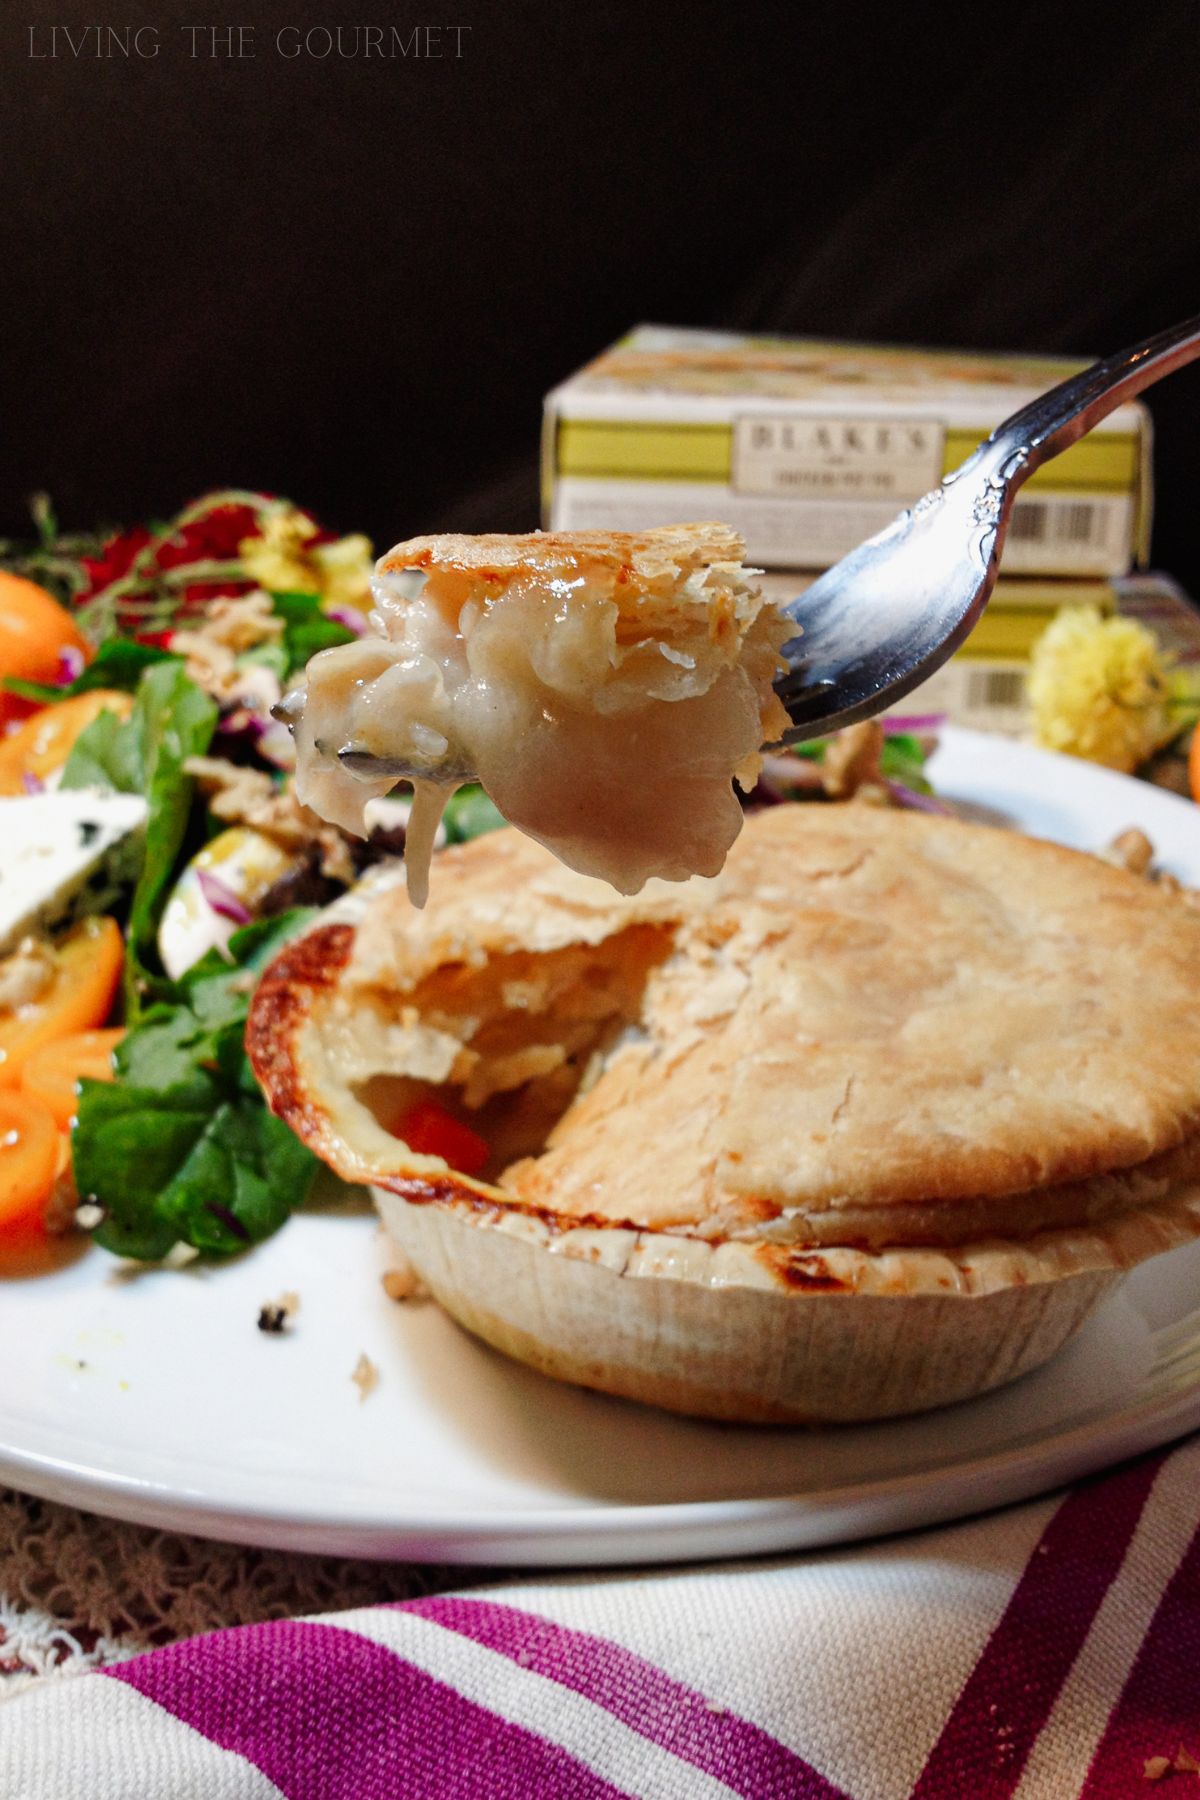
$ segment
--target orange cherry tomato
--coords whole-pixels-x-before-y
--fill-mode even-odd
[[[26,775],[41,783],[62,769],[78,736],[103,710],[112,712],[123,721],[129,717],[133,707],[132,696],[121,691],[97,689],[42,708],[0,740],[0,796],[20,795],[27,790]]]
[[[54,682],[60,675],[60,657],[64,650],[75,650],[88,662],[94,653],[70,614],[44,589],[24,578],[0,570],[0,680],[11,677],[40,682]],[[0,730],[12,720],[23,718],[36,709],[38,703],[25,700],[0,688]]]
[[[49,1111],[35,1100],[11,1090],[0,1090],[0,1232],[40,1221],[50,1196],[59,1166],[61,1135]]]
[[[84,1031],[48,1041],[32,1052],[25,1061],[20,1080],[21,1091],[50,1111],[61,1130],[68,1130],[77,1109],[76,1083],[82,1078],[106,1081],[113,1079],[112,1052],[125,1034],[121,1028]]]
[[[483,1138],[453,1117],[446,1109],[432,1099],[421,1100],[403,1116],[395,1128],[396,1133],[411,1150],[423,1155],[440,1157],[453,1169],[468,1175],[475,1175],[487,1164],[491,1150]]]
[[[1192,797],[1200,803],[1200,723],[1193,729],[1188,758],[1188,771],[1189,783]]]
[[[107,917],[89,917],[75,927],[51,949],[54,967],[45,986],[32,999],[0,1015],[0,1089],[18,1086],[26,1062],[35,1051],[48,1042],[102,1026],[113,1004],[123,965],[123,941],[116,921]]]

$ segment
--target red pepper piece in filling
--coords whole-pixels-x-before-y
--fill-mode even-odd
[[[489,1160],[490,1150],[485,1140],[471,1129],[454,1118],[443,1106],[431,1099],[423,1099],[406,1113],[395,1128],[396,1134],[414,1151],[420,1154],[441,1157],[451,1168],[468,1175],[476,1175]]]

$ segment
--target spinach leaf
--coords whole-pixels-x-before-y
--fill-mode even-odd
[[[114,712],[104,710],[82,731],[72,747],[63,771],[62,782],[63,787],[98,787],[125,792],[143,793],[143,768],[138,741],[132,728],[133,720],[122,722]]]
[[[881,756],[881,771],[886,779],[898,782],[917,792],[931,792],[925,773],[926,753],[922,741],[914,735],[906,733],[892,733],[885,738]]]
[[[288,675],[302,669],[311,656],[324,649],[352,642],[356,634],[325,613],[319,595],[294,592],[278,592],[271,595],[273,611],[284,620],[283,644],[286,654]]]
[[[156,1260],[180,1240],[210,1254],[231,1254],[273,1233],[308,1193],[317,1160],[266,1107],[244,1052],[243,1035],[255,976],[285,940],[313,916],[313,909],[299,909],[276,919],[260,921],[235,934],[229,946],[232,964],[214,950],[172,987],[171,998],[149,1008],[118,1048],[114,1083],[82,1082],[72,1156],[78,1190],[104,1207],[107,1216],[94,1235],[105,1248],[123,1256]]]
[[[217,703],[190,679],[181,660],[172,657],[142,669],[131,716],[125,723],[104,711],[80,734],[67,760],[62,779],[63,787],[95,786],[145,794],[149,807],[141,869],[134,890],[127,933],[127,998],[136,1017],[143,987],[157,981],[146,960],[154,955],[154,935],[167,887],[188,830],[194,784],[184,771],[185,760],[207,750],[218,715]]]
[[[35,701],[50,704],[98,689],[135,692],[144,671],[155,664],[165,661],[183,661],[165,649],[122,638],[108,638],[100,645],[92,662],[69,684],[56,686],[10,678],[2,684],[6,690]]]
[[[456,790],[447,803],[443,819],[447,843],[461,843],[503,827],[507,822],[482,787],[476,784],[469,784]]]

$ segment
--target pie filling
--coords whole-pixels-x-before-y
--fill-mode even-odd
[[[375,584],[374,636],[319,653],[307,666],[305,689],[290,702],[298,755],[296,792],[318,815],[361,835],[364,805],[406,778],[415,794],[406,850],[409,896],[423,905],[434,833],[448,796],[464,781],[479,780],[504,816],[571,866],[632,895],[652,876],[672,880],[717,873],[742,824],[733,782],[753,786],[763,744],[778,740],[789,723],[774,690],[782,644],[796,629],[755,587],[736,560],[661,566],[639,575],[636,562],[594,549],[542,551],[532,536],[527,560],[495,569],[436,564],[427,570],[382,566]]]
[[[444,963],[401,998],[365,990],[339,996],[321,1025],[322,1050],[330,1071],[385,1132],[419,1153],[442,1157],[451,1167],[504,1186],[508,1170],[544,1150],[561,1118],[619,1056],[645,1037],[640,1019],[647,980],[673,949],[670,928],[634,923],[597,946],[573,945],[551,952],[512,951],[480,962]]]

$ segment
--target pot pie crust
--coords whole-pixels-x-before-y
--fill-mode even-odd
[[[390,876],[341,903],[270,965],[252,1005],[247,1046],[272,1107],[345,1179],[371,1183],[385,1224],[428,1288],[455,1318],[499,1348],[558,1377],[709,1417],[764,1420],[865,1419],[937,1405],[991,1388],[1047,1360],[1133,1264],[1200,1234],[1200,917],[1173,894],[1079,852],[958,821],[851,805],[772,808],[751,818],[717,878],[648,885],[633,899],[568,870],[519,833],[497,832],[441,856],[439,908],[424,916]],[[412,1151],[385,1127],[392,1090],[406,1102],[431,1091],[497,1145],[497,1165],[473,1179]]]

